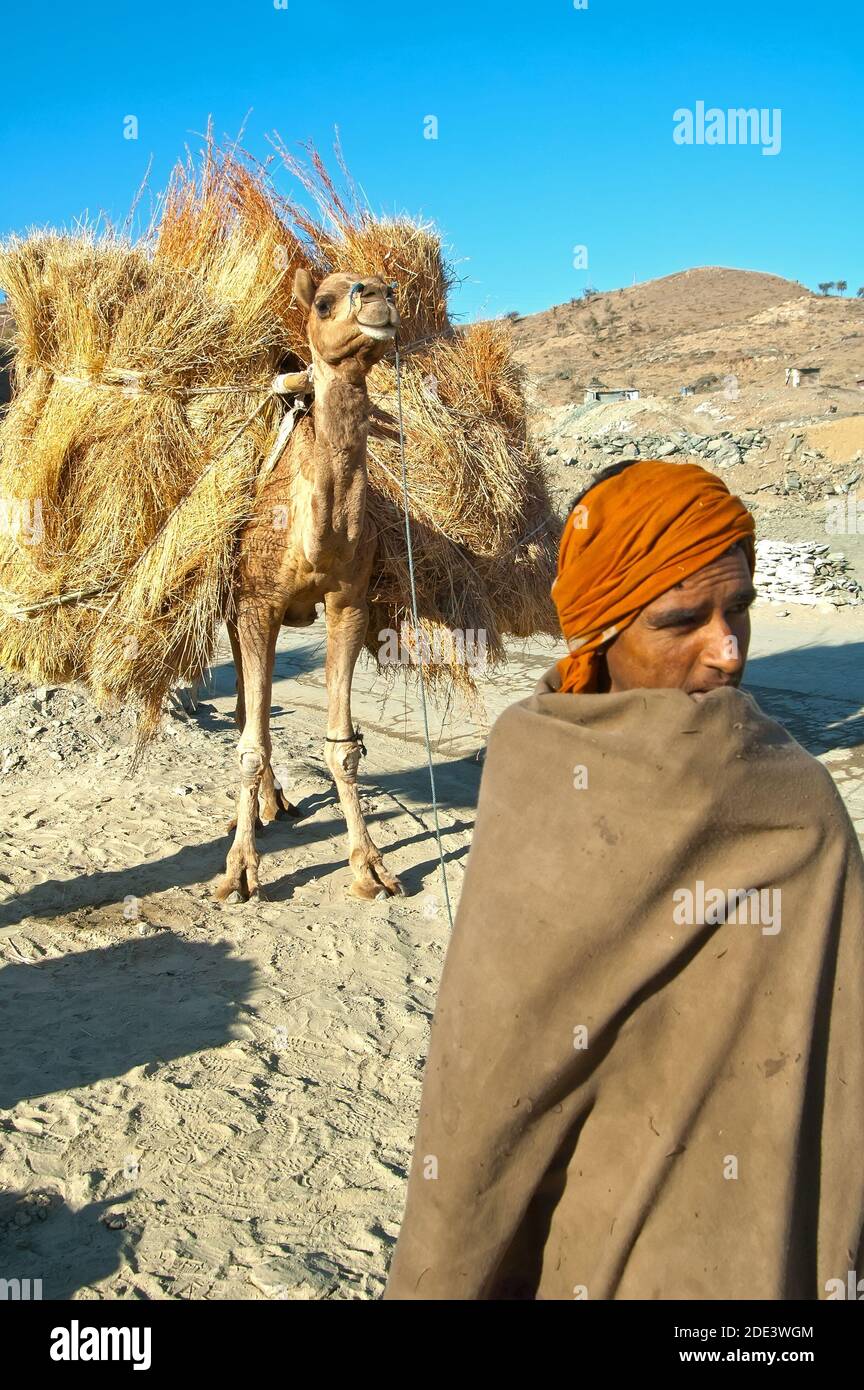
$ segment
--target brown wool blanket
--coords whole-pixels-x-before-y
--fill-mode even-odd
[[[490,733],[472,849],[434,1020],[404,1219],[385,1296],[390,1299],[825,1299],[827,1281],[864,1273],[864,862],[847,812],[828,772],[742,692],[724,689],[696,702],[684,692],[656,689],[597,695],[555,693],[559,675],[553,666],[530,697],[506,709]]]

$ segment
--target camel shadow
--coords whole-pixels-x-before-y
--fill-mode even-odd
[[[9,899],[0,906],[0,928],[12,926],[28,917],[49,918],[88,908],[122,904],[127,897],[143,898],[173,887],[186,888],[208,883],[224,870],[226,855],[234,835],[227,833],[200,843],[186,845],[163,857],[116,870],[109,869],[83,873],[69,879],[48,879]],[[296,843],[292,828],[298,821],[279,820],[257,836],[258,847],[262,857],[285,849]],[[318,794],[298,804],[304,818],[327,799]],[[334,822],[318,823],[325,834],[327,826],[336,827]]]
[[[154,1067],[163,1062],[230,1041],[239,1006],[254,983],[253,965],[230,955],[228,943],[187,943],[165,930],[154,936],[24,964],[7,964],[0,973],[0,1110],[9,1110],[19,1102],[92,1084],[96,1081],[125,1075],[134,1067]]]
[[[434,763],[434,775],[436,796],[439,806],[451,813],[468,806],[476,807],[483,768],[483,764],[473,756],[464,756]],[[431,787],[428,766],[425,762],[417,767],[376,774],[371,780],[401,803],[412,804],[420,811],[431,807]]]
[[[262,895],[267,902],[289,902],[297,888],[324,878],[344,869],[346,889],[351,879],[350,870],[345,858],[327,861],[317,860],[315,864],[288,870],[281,878],[264,885]],[[430,828],[420,828],[416,834],[404,836],[381,847],[387,862],[392,852],[432,841],[436,852],[428,859],[399,870],[399,877],[408,898],[421,890],[424,878],[440,865],[430,811],[424,817]],[[453,825],[440,827],[442,845],[446,845],[447,837],[463,833],[471,828],[470,824],[459,822]],[[445,864],[462,860],[469,853],[469,846],[461,844],[443,855]],[[293,843],[312,843],[321,837],[318,826],[310,824],[308,837],[303,837],[302,829],[295,835]],[[379,814],[366,814],[366,820],[374,839],[374,826],[394,817],[396,812]],[[387,779],[377,778],[375,783],[382,787]]]
[[[123,903],[127,897],[145,898],[174,887],[192,887],[208,883],[223,871],[232,836],[227,833],[201,843],[186,845],[161,858],[116,870],[98,870],[67,879],[49,879],[0,904],[0,928],[13,926],[28,917],[48,919],[83,909]],[[274,883],[265,883],[262,895],[266,901],[286,901],[296,886],[323,879],[347,866],[347,831],[334,788],[299,799],[300,818],[278,819],[258,834],[257,843],[262,858],[337,837],[345,847],[343,857],[291,869]],[[386,852],[435,840],[430,805],[428,769],[423,766],[362,778],[363,794],[374,794],[375,788],[392,793],[397,801],[424,818],[417,833],[387,844]],[[469,758],[461,758],[450,764],[437,764],[435,771],[438,800],[443,808],[475,803],[482,767]],[[408,892],[418,889],[424,876],[439,862],[437,854],[400,875]],[[389,809],[367,814],[366,819],[374,839],[374,829],[400,813]],[[455,827],[442,827],[442,838],[471,828],[460,821]],[[460,859],[468,850],[462,845],[447,858]],[[318,813],[330,806],[336,814],[323,818]]]
[[[128,1230],[110,1228],[103,1219],[107,1208],[113,1207],[129,1194],[92,1203],[76,1210],[71,1209],[56,1192],[45,1189],[33,1189],[25,1193],[0,1192],[0,1277],[6,1280],[6,1297],[24,1301],[67,1301],[79,1290],[102,1281],[120,1267],[122,1254],[137,1242]]]

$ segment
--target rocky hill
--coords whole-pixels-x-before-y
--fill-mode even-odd
[[[537,314],[513,319],[516,354],[533,380],[540,400],[549,406],[582,401],[585,386],[596,381],[608,387],[633,386],[645,393],[678,395],[683,386],[709,391],[733,374],[741,385],[782,386],[787,365],[820,367],[820,385],[851,390],[864,374],[864,300],[814,294],[801,284],[768,274],[713,267],[702,267],[641,284],[571,301]]]

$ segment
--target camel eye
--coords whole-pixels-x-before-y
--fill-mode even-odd
[[[332,300],[323,296],[315,301],[315,307],[320,317],[328,317],[332,308]]]

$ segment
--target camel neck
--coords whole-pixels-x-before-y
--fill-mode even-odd
[[[369,402],[365,376],[320,367],[316,361],[314,379],[315,398],[314,415],[313,489],[311,511],[305,530],[304,549],[311,563],[323,565],[352,554],[362,533],[365,516],[366,466]]]

